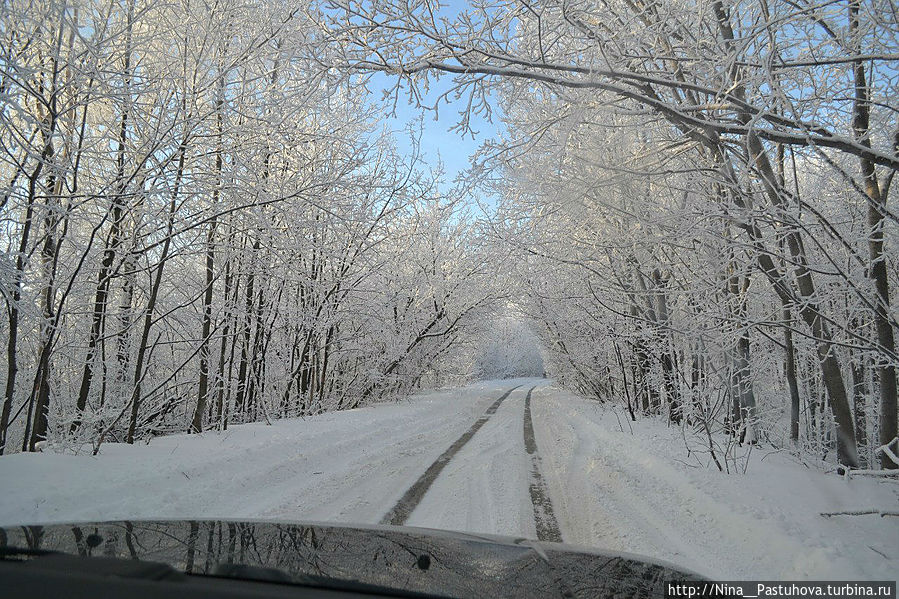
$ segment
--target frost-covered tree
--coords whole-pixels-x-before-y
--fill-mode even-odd
[[[200,431],[229,424],[350,407],[394,390],[415,387],[494,292],[481,285],[485,268],[476,256],[474,221],[438,192],[434,176],[416,155],[400,153],[360,75],[341,76],[322,67],[333,53],[301,3],[233,0],[209,3],[75,0],[70,2],[5,2],[0,10],[0,127],[2,194],[0,283],[6,308],[0,326],[5,348],[0,451],[33,450],[43,439],[98,446],[106,440],[129,441],[172,430]]]
[[[596,306],[567,315],[599,336],[616,335],[622,326],[636,329],[632,360],[639,366],[636,378],[653,382],[645,395],[678,421],[684,411],[685,381],[706,381],[709,364],[693,369],[676,340],[678,312],[709,325],[721,342],[711,347],[703,336],[690,340],[724,365],[714,367],[728,406],[728,428],[739,422],[752,441],[757,403],[753,362],[769,355],[762,349],[769,340],[784,348],[782,362],[794,434],[797,430],[797,364],[816,365],[816,374],[803,368],[819,421],[825,407],[840,464],[859,466],[858,443],[863,439],[870,455],[875,444],[865,437],[873,417],[881,445],[897,436],[895,318],[891,310],[891,237],[896,220],[887,201],[898,162],[896,107],[896,14],[889,2],[852,0],[828,5],[800,5],[793,2],[536,2],[508,0],[487,1],[453,15],[431,2],[332,0],[319,19],[341,54],[337,66],[390,73],[417,98],[435,77],[452,77],[453,92],[468,97],[470,111],[490,112],[493,98],[499,99],[510,134],[483,150],[483,165],[515,170],[531,187],[511,193],[519,217],[533,220],[532,231],[561,235],[561,252],[520,236],[514,241],[528,253],[575,266],[587,280],[571,293],[594,298]],[[581,367],[581,378],[610,377],[619,358],[600,353]],[[606,192],[608,180],[625,178],[630,207]],[[611,304],[600,288],[612,286],[619,303]],[[821,197],[822,181],[833,192]],[[882,466],[895,466],[884,453]],[[565,236],[572,227],[583,235]]]

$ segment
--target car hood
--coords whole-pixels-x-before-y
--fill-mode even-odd
[[[0,546],[53,551],[85,556],[125,558],[165,563],[185,573],[222,575],[223,567],[241,566],[236,575],[247,578],[300,582],[335,581],[425,594],[456,597],[664,597],[666,582],[703,580],[695,574],[635,555],[597,552],[567,545],[516,538],[390,526],[352,527],[313,523],[306,524],[259,521],[186,520],[182,521],[122,521],[0,528]],[[281,577],[269,578],[267,572],[275,572]]]

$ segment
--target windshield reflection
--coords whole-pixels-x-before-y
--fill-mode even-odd
[[[316,585],[329,578],[410,591],[462,597],[494,596],[499,597],[628,596],[664,596],[664,583],[676,579],[695,578],[661,565],[620,556],[573,552],[560,546],[517,539],[500,539],[464,534],[383,527],[360,529],[330,526],[258,522],[194,521],[164,522],[118,522],[74,525],[30,526],[0,529],[0,542],[3,546],[58,551],[85,556],[99,556],[162,562],[189,574],[258,576],[251,571],[237,571],[222,567],[233,564],[278,570],[293,582]]]

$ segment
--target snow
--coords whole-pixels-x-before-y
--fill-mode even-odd
[[[534,538],[536,533],[529,491],[531,460],[523,445],[524,396],[535,384],[531,407],[542,472],[564,540],[572,544],[653,556],[718,579],[895,579],[899,568],[899,518],[878,516],[822,517],[819,512],[865,509],[897,510],[899,483],[859,478],[850,481],[804,466],[789,454],[758,448],[750,456],[746,473],[722,474],[713,466],[688,459],[682,430],[652,418],[628,424],[624,414],[573,395],[542,379],[480,382],[467,387],[420,394],[407,401],[299,419],[234,426],[227,431],[156,438],[147,445],[104,445],[100,456],[41,453],[0,457],[0,525],[139,518],[248,518],[376,524],[417,478],[507,390],[521,384],[445,467],[407,521],[407,525]]]
[[[506,399],[493,416],[446,467],[407,521],[407,525],[493,534],[502,534],[535,538],[536,533],[533,512],[528,492],[530,460],[523,447],[523,420],[524,400],[527,389],[536,383],[522,386]]]
[[[745,474],[720,474],[715,467],[692,467],[685,463],[685,446],[680,429],[655,419],[642,419],[628,427],[624,413],[618,414],[553,387],[536,390],[532,406],[538,445],[554,449],[544,453],[543,465],[565,541],[657,557],[718,579],[794,580],[799,579],[894,579],[899,571],[899,519],[874,516],[823,518],[819,513],[873,507],[895,510],[899,499],[899,487],[896,483],[842,478],[806,468],[785,455],[757,450],[752,454]]]
[[[3,488],[0,524],[128,518],[260,518],[375,523],[436,457],[471,425],[509,384],[504,382],[417,396],[412,401],[329,413],[311,418],[274,421],[271,426],[258,423],[230,427],[228,431],[154,438],[149,445],[104,444],[100,455],[18,454],[0,457],[0,478]]]

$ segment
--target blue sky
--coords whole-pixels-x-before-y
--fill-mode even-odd
[[[423,114],[422,151],[424,160],[434,167],[441,160],[445,170],[444,190],[448,189],[457,176],[469,166],[469,159],[483,141],[496,136],[498,132],[498,114],[494,113],[492,123],[480,118],[472,117],[472,128],[478,133],[473,137],[469,134],[463,135],[448,130],[460,121],[459,112],[467,106],[464,96],[461,101],[452,101],[448,104],[440,104],[439,119],[435,120],[435,112],[423,111],[408,103],[406,96],[401,96],[396,106],[396,117],[388,120],[391,128],[398,132],[397,140],[400,151],[411,152],[411,145],[407,136],[402,133],[407,126]],[[437,14],[451,20],[470,6],[466,0],[440,0]],[[439,82],[432,80],[430,92],[422,101],[427,105],[433,105],[437,98],[452,86],[451,77],[445,74]],[[371,90],[375,100],[380,101],[383,88],[392,86],[395,81],[388,75],[376,74],[371,81]]]
[[[412,148],[409,138],[403,131],[418,118],[422,118],[422,130],[421,147],[424,161],[435,167],[441,160],[445,171],[444,189],[450,187],[456,176],[469,167],[469,159],[477,150],[482,142],[498,134],[497,113],[493,115],[493,123],[479,117],[472,117],[472,127],[476,132],[475,136],[448,130],[459,122],[460,118],[459,112],[465,109],[467,104],[464,99],[441,105],[437,115],[432,111],[424,111],[409,103],[406,96],[402,95],[396,105],[396,116],[387,119],[389,126],[395,131],[399,149],[404,152],[411,152]],[[451,87],[452,83],[449,77],[445,77],[439,82],[433,82],[429,93],[422,102],[431,106],[441,94]],[[383,88],[392,86],[390,76],[377,74],[371,81],[371,90],[375,100],[379,103]],[[388,111],[392,107],[385,105],[384,110]]]

